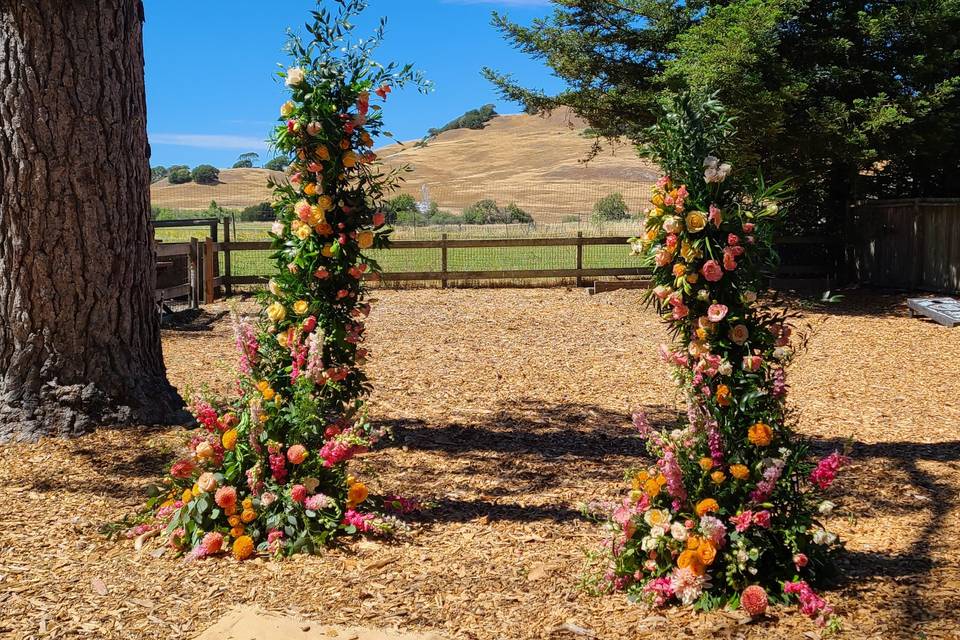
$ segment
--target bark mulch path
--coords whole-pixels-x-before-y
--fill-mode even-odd
[[[640,306],[639,292],[623,291],[589,297],[575,290],[391,290],[380,293],[370,324],[372,414],[395,430],[395,441],[356,462],[375,490],[413,495],[431,503],[399,542],[355,541],[316,557],[297,557],[284,562],[182,561],[149,546],[137,554],[130,542],[106,540],[100,528],[136,510],[144,498],[143,485],[159,475],[185,437],[184,430],[107,430],[72,441],[0,447],[0,638],[194,638],[236,605],[253,605],[327,624],[422,631],[459,639],[709,637],[732,638],[816,638],[819,631],[793,609],[775,610],[767,620],[748,625],[727,612],[698,616],[687,610],[649,611],[617,595],[590,597],[580,586],[585,552],[600,540],[601,531],[580,515],[578,503],[621,496],[623,470],[644,460],[643,446],[628,426],[628,412],[640,405],[666,421],[675,413],[676,397],[655,349],[665,335],[658,320]],[[848,445],[854,460],[836,487],[840,512],[828,523],[847,540],[843,582],[826,595],[846,620],[842,638],[959,637],[960,568],[954,543],[960,538],[960,366],[960,331],[907,317],[902,297],[852,294],[842,303],[804,311],[814,330],[808,351],[793,368],[791,397],[804,431],[820,453]],[[208,332],[164,332],[170,377],[179,386],[228,388],[234,360],[231,328],[225,319]]]

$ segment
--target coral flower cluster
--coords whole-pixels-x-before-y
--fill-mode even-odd
[[[389,245],[380,203],[395,185],[397,177],[378,168],[372,142],[383,132],[382,107],[393,87],[423,81],[411,69],[373,63],[369,56],[382,34],[354,43],[348,40],[355,14],[365,8],[361,0],[349,0],[336,15],[319,10],[307,28],[313,39],[305,44],[295,35],[287,45],[295,63],[281,73],[291,98],[282,104],[274,141],[277,150],[292,159],[287,180],[273,184],[276,220],[271,230],[277,272],[262,295],[263,313],[254,320],[236,319],[236,342],[239,353],[238,397],[228,400],[196,400],[193,407],[199,426],[186,455],[172,464],[168,477],[148,505],[154,512],[153,527],[162,527],[170,544],[196,558],[229,553],[241,561],[257,554],[284,554],[313,551],[340,533],[391,531],[400,524],[391,513],[415,508],[413,501],[392,498],[386,501],[372,498],[365,484],[347,473],[347,462],[367,450],[383,435],[368,422],[363,399],[370,389],[362,368],[367,356],[364,321],[370,312],[363,279],[379,269],[368,251]]]
[[[806,443],[791,430],[786,398],[785,368],[794,354],[791,315],[760,302],[765,273],[775,264],[770,235],[779,213],[777,186],[736,184],[733,167],[712,155],[730,125],[714,102],[699,106],[682,97],[654,130],[659,139],[651,145],[653,158],[669,173],[657,182],[642,235],[632,241],[636,252],[648,258],[654,270],[650,302],[668,326],[675,341],[660,347],[661,358],[670,366],[687,410],[679,424],[655,428],[642,412],[633,417],[655,461],[648,467],[632,471],[632,490],[610,516],[605,579],[608,585],[659,606],[674,602],[703,609],[740,604],[752,614],[763,613],[768,603],[800,599],[804,611],[822,622],[830,611],[808,585],[822,576],[838,540],[817,521],[826,492],[846,459],[836,452],[818,463],[810,460]]]

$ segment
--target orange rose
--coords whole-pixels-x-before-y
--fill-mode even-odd
[[[235,515],[232,515],[228,517],[228,522],[231,527],[231,528],[236,527],[241,523],[240,517]]]
[[[708,513],[719,511],[719,504],[713,498],[708,498],[698,502],[695,508],[695,512],[698,517],[701,517]]]
[[[661,489],[661,485],[654,479],[648,479],[644,484],[644,491],[652,497],[656,497],[660,493]]]
[[[236,538],[243,536],[245,532],[245,527],[241,524],[235,526],[230,529],[230,535]]]
[[[686,544],[686,549],[691,550],[696,550],[699,546],[702,539],[698,536],[694,535],[690,535],[687,539]]]
[[[714,464],[712,459],[708,457],[702,457],[699,461],[699,465],[704,472],[708,471],[712,469]]]
[[[748,479],[750,474],[749,469],[747,466],[740,464],[731,465],[730,470],[731,475],[738,480],[744,480]]]
[[[716,555],[716,549],[710,540],[704,539],[696,550],[700,560],[704,565],[709,566],[714,562]]]
[[[731,393],[728,386],[722,384],[717,387],[715,398],[718,405],[725,407],[731,405]]]
[[[726,476],[724,472],[717,470],[712,473],[710,477],[712,481],[716,484],[721,484],[725,480]]]
[[[761,422],[759,422],[752,425],[748,431],[748,441],[758,447],[765,447],[771,444],[773,437],[773,431],[770,426]]]

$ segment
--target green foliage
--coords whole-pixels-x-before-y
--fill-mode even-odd
[[[252,152],[248,152],[240,155],[232,167],[233,168],[253,168],[259,160],[259,154]]]
[[[219,181],[219,169],[209,164],[202,164],[194,168],[191,175],[194,182],[198,184],[211,185],[216,185]]]
[[[484,199],[470,205],[463,211],[463,223],[477,225],[493,224],[532,223],[534,219],[528,213],[521,209],[514,203],[509,204],[506,208],[499,207],[493,199]]]
[[[514,203],[509,203],[503,212],[509,217],[509,223],[517,223],[532,224],[534,221],[532,216]]]
[[[284,171],[290,164],[290,157],[280,155],[264,163],[263,168],[274,171]]]
[[[169,168],[167,177],[170,184],[182,184],[187,183],[193,180],[192,174],[189,168],[184,165],[176,165]]]
[[[650,142],[649,129],[659,110],[660,94],[689,90],[695,95],[718,95],[738,125],[737,144],[725,158],[747,174],[758,168],[775,180],[793,177],[796,188],[789,225],[798,231],[840,228],[844,201],[873,197],[958,196],[960,160],[960,58],[956,33],[960,28],[960,2],[836,2],[832,0],[702,0],[680,3],[669,0],[565,0],[555,3],[553,14],[526,27],[495,13],[494,24],[512,44],[547,63],[569,88],[554,96],[526,89],[509,76],[486,68],[484,72],[507,99],[520,102],[531,112],[567,106],[586,119],[597,135],[610,138],[625,137],[639,144]]]
[[[169,171],[166,167],[160,166],[151,167],[151,184],[159,181],[168,176]]]
[[[276,212],[269,202],[261,202],[260,204],[247,207],[242,210],[239,215],[239,219],[244,222],[257,221],[270,221],[275,219]]]
[[[597,201],[594,206],[591,218],[593,222],[598,223],[613,221],[625,220],[630,218],[630,213],[622,193],[616,192],[608,195]]]
[[[493,104],[487,104],[477,109],[469,110],[461,116],[457,118],[438,129],[429,129],[428,136],[433,137],[443,132],[458,129],[483,129],[486,123],[498,115]]]

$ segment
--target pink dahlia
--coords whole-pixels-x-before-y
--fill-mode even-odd
[[[225,509],[235,506],[237,501],[237,493],[235,488],[231,486],[224,486],[216,490],[215,497],[215,501],[218,506]]]
[[[208,532],[202,540],[201,545],[204,555],[212,555],[220,552],[223,546],[224,539],[222,534],[218,532]]]
[[[295,484],[291,489],[291,496],[292,500],[298,503],[304,503],[307,497],[307,490],[305,486],[301,484]]]
[[[753,617],[762,615],[766,612],[768,605],[768,599],[765,591],[760,585],[752,585],[745,588],[741,595],[741,605],[746,612]]]
[[[303,445],[295,444],[288,448],[287,453],[287,459],[290,463],[298,465],[303,463],[308,456],[308,451]]]

